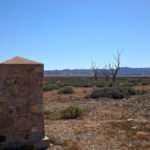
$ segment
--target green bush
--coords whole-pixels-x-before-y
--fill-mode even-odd
[[[62,113],[62,119],[75,119],[80,117],[82,112],[81,108],[77,106],[69,106],[69,107],[63,110]]]
[[[136,93],[136,91],[134,89],[126,87],[106,87],[104,88],[97,88],[93,90],[90,96],[90,98],[98,98],[103,97],[117,99],[121,99],[125,97],[127,97],[131,95],[135,95]]]
[[[72,87],[71,86],[67,86],[62,88],[57,92],[60,94],[70,94],[74,93],[74,91]]]

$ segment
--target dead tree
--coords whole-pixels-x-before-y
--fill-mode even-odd
[[[112,84],[113,86],[116,82],[117,76],[120,69],[120,65],[121,61],[120,62],[121,58],[120,52],[117,52],[116,56],[114,58],[114,63],[113,64],[109,64],[109,69],[111,76],[112,80]]]
[[[98,68],[96,64],[97,63],[92,62],[91,65],[91,69],[93,74],[94,80],[98,80],[98,75],[99,71],[98,73]]]
[[[110,76],[110,72],[108,68],[110,68],[108,66],[110,65],[105,65],[105,67],[101,69],[101,74],[107,82],[108,80],[109,82]]]

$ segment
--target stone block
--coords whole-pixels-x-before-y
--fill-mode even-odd
[[[30,144],[37,145],[37,147],[43,146],[49,140],[44,140],[45,133],[44,132],[44,119],[42,101],[43,87],[42,89],[43,77],[43,64],[39,63],[19,57],[16,57],[0,64],[0,137],[4,137],[6,139],[0,141],[0,145],[15,145],[16,142],[18,145],[25,144]]]

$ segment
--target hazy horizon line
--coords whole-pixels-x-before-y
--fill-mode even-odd
[[[47,69],[47,68],[43,70],[48,71],[57,71],[70,70],[93,70],[90,68],[70,68],[56,69]],[[150,69],[150,67],[120,67],[122,70],[122,68],[125,69],[125,68],[128,69]],[[96,68],[101,70],[102,69],[108,69],[106,68]]]

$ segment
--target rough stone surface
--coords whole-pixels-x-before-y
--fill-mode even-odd
[[[5,144],[9,145],[10,144],[32,144],[36,143],[44,138],[44,125],[42,97],[42,92],[43,70],[43,65],[39,63],[34,63],[33,61],[29,61],[23,58],[16,57],[5,62],[0,64],[0,145]]]

